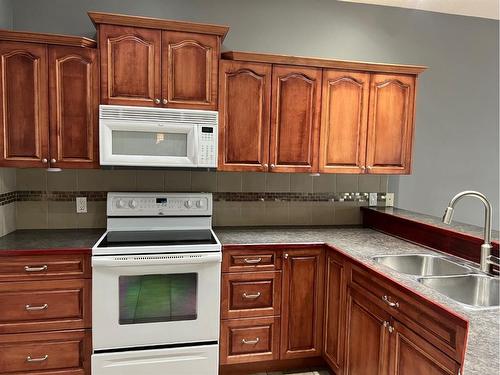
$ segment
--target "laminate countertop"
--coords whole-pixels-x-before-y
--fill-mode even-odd
[[[81,252],[90,252],[93,246],[105,231],[105,229],[34,229],[32,230],[17,230],[6,235],[0,238],[0,254],[26,254],[34,252],[46,254],[56,252],[64,251]]]
[[[435,303],[455,312],[469,322],[468,340],[464,365],[464,375],[498,375],[500,371],[499,355],[500,349],[500,309],[480,310],[467,307],[418,282],[416,277],[399,273],[374,261],[372,257],[376,255],[389,254],[431,254],[437,252],[426,248],[370,229],[362,228],[322,227],[288,227],[278,228],[254,227],[250,228],[216,228],[216,234],[223,245],[234,244],[302,244],[325,243],[332,246],[398,283],[424,296]]]

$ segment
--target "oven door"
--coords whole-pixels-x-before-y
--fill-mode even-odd
[[[196,125],[134,121],[127,121],[105,120],[101,119],[99,132],[100,138],[100,165],[107,165],[171,167],[196,167],[198,163],[198,134]]]
[[[208,342],[217,341],[219,334],[220,274],[221,252],[211,253],[105,256],[96,256],[92,257],[93,275],[93,346],[95,351],[106,349],[129,348],[145,346]]]

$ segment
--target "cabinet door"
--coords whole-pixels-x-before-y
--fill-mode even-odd
[[[345,334],[344,324],[345,318],[346,295],[347,291],[344,262],[336,256],[328,255],[326,262],[326,283],[324,329],[324,345],[323,349],[326,360],[335,370],[338,375],[342,374],[343,366],[343,354]]]
[[[324,277],[324,255],[322,249],[303,249],[286,251],[283,267],[282,308],[281,346],[281,359],[289,359],[321,356],[323,303]]]
[[[270,151],[270,172],[302,172],[306,173],[317,170],[317,158],[315,152],[317,148],[321,99],[321,82],[322,70],[317,68],[311,68],[273,65],[272,82],[272,99],[271,122]]]
[[[66,168],[89,168],[98,166],[98,78],[97,51],[93,49],[73,47],[55,46],[49,46],[49,53],[50,121],[50,150],[51,166]]]
[[[348,293],[347,304],[347,309],[345,371],[345,375],[388,375],[388,370],[389,327],[390,318],[389,314],[381,309],[369,300],[369,296],[359,291],[351,288]]]
[[[321,173],[363,173],[365,169],[367,125],[368,114],[370,74],[364,73],[356,73],[347,71],[325,70],[323,74],[322,95],[322,112],[319,154],[319,169]]]
[[[0,166],[19,167],[47,167],[48,153],[48,144],[49,124],[48,115],[47,50],[46,46],[33,43],[0,42],[0,117],[1,121],[0,134]]]
[[[219,91],[219,170],[228,171],[268,171],[269,146],[270,99],[271,87],[271,65],[228,61],[221,60]]]
[[[390,375],[455,375],[459,373],[460,365],[452,359],[432,345],[426,340],[422,338],[401,323],[394,321],[394,330],[391,335],[390,343]]]
[[[109,25],[99,25],[99,38],[101,65],[101,99],[103,104],[129,105],[136,106],[159,106],[161,102],[161,31],[157,30]]]
[[[369,120],[368,127],[367,154],[367,168],[369,173],[392,174],[409,174],[411,170],[411,163],[414,120],[414,107],[416,78],[412,76],[374,74],[371,79]]]
[[[187,108],[211,110],[217,110],[217,87],[219,51],[219,37],[211,35],[179,32],[163,31],[162,36],[162,79],[163,105],[174,108]]]

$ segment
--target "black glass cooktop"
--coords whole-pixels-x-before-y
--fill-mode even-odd
[[[112,231],[108,232],[104,239],[99,243],[98,247],[121,247],[144,246],[161,246],[184,245],[197,245],[216,244],[216,241],[210,230],[145,230],[141,231]]]

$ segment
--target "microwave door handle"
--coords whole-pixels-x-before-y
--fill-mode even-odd
[[[214,254],[209,254],[197,256],[188,256],[170,257],[167,255],[163,256],[159,255],[157,256],[153,255],[149,256],[146,255],[142,256],[92,256],[92,267],[114,267],[139,266],[158,266],[165,265],[188,264],[220,263],[222,258],[220,253],[216,253]]]

